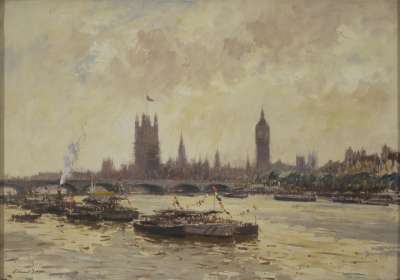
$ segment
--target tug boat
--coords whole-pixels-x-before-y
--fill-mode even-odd
[[[94,207],[100,210],[101,214],[100,218],[103,220],[112,221],[129,222],[133,220],[138,218],[139,212],[136,208],[132,209],[124,207],[120,205],[120,201],[125,199],[119,196],[114,195],[110,196],[91,196],[83,200],[85,203]]]
[[[102,212],[98,208],[85,205],[81,205],[77,204],[74,208],[66,212],[66,217],[71,221],[98,221],[102,219]]]
[[[94,195],[88,197],[83,200],[84,204],[76,204],[71,210],[66,213],[67,218],[71,220],[103,221],[129,222],[133,220],[138,218],[139,214],[138,209],[133,209],[122,207],[119,202],[122,198],[115,196],[92,196]]]
[[[78,204],[74,206],[72,210],[67,213],[67,217],[71,220],[80,220],[99,221],[103,220],[108,221],[125,222],[129,222],[133,220],[138,218],[139,212],[136,208],[130,209],[132,208],[123,207],[120,203],[125,197],[115,194],[111,192],[95,192],[95,185],[92,177],[89,196],[83,199],[83,204]]]

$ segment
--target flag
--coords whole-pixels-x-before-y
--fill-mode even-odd
[[[150,102],[154,102],[154,99],[153,99],[147,95],[146,96],[146,100]]]

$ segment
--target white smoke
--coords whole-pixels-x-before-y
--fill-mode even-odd
[[[66,181],[71,175],[72,174],[74,165],[78,158],[79,154],[79,146],[80,138],[77,142],[73,142],[69,144],[67,152],[64,157],[64,166],[62,174],[60,181],[60,185],[64,184]]]

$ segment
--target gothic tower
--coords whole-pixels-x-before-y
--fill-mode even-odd
[[[270,168],[270,129],[268,123],[266,122],[263,109],[261,111],[260,119],[256,125],[255,130],[256,153],[256,168],[259,170],[266,170]]]
[[[156,114],[154,117],[153,125],[149,115],[142,114],[141,122],[140,124],[137,116],[135,122],[135,136],[134,147],[135,169],[137,174],[141,177],[148,178],[152,178],[157,177],[159,172],[160,166],[160,153],[158,131],[158,120]]]

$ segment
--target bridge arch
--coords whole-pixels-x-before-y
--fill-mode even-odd
[[[207,194],[208,193],[214,192],[213,186],[214,187],[217,189],[217,192],[221,192],[221,193],[225,192],[229,192],[231,189],[231,187],[225,184],[220,183],[216,183],[214,184],[210,184],[205,186],[204,190]]]
[[[199,187],[193,184],[187,183],[181,183],[174,186],[170,189],[170,192],[175,193],[198,193],[202,190]]]
[[[124,187],[125,191],[130,192],[142,193],[151,194],[163,194],[164,192],[164,188],[161,186],[156,184],[148,183],[135,183],[133,184],[125,184]]]

